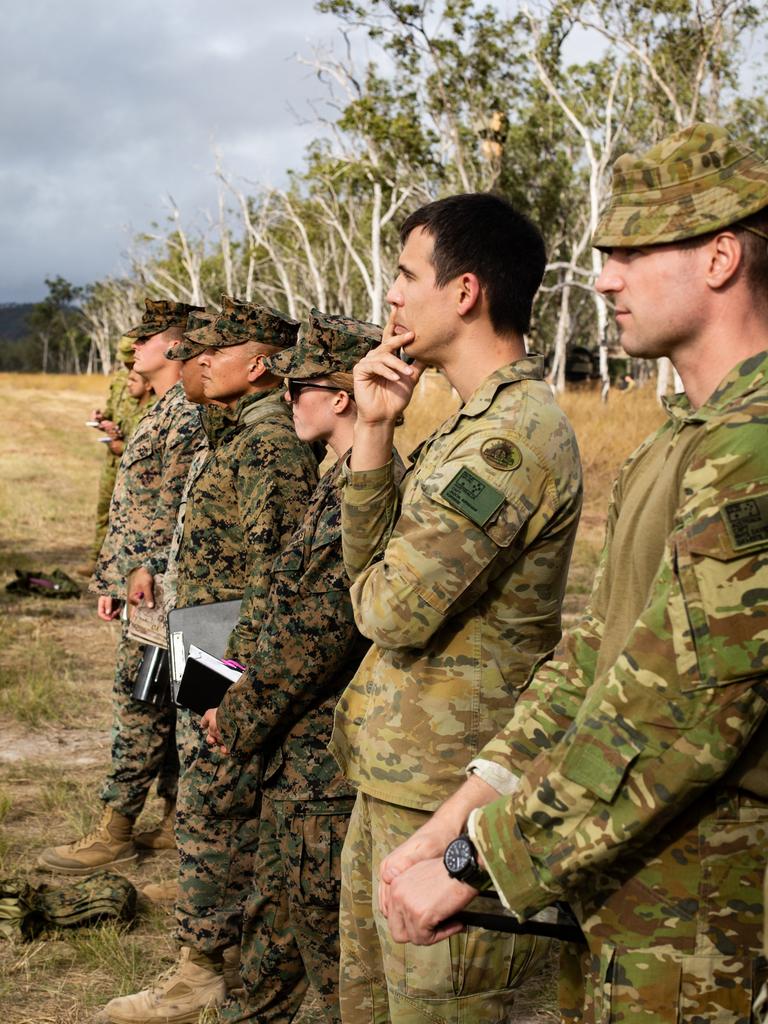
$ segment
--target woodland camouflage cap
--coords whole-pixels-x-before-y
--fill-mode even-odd
[[[276,309],[244,302],[223,295],[221,313],[205,326],[185,334],[187,339],[205,347],[223,347],[239,345],[250,341],[254,341],[279,347],[287,347],[295,344],[300,324]]]
[[[185,361],[201,354],[205,351],[205,346],[190,340],[188,336],[191,332],[201,329],[210,323],[214,319],[215,314],[202,311],[196,311],[189,314],[183,340],[170,347],[165,353],[165,357],[172,360]]]
[[[138,339],[146,339],[162,332],[173,326],[186,326],[188,316],[190,312],[203,310],[203,307],[165,300],[159,300],[145,299],[145,310],[140,324],[126,333],[126,337]]]
[[[593,235],[592,244],[599,248],[652,245],[689,239],[732,225],[768,205],[768,163],[745,145],[731,140],[724,129],[711,124],[696,123],[667,137],[642,155],[624,154],[614,164],[612,193]]]
[[[377,325],[342,316],[325,314],[314,308],[310,313],[309,326],[294,348],[265,359],[265,363],[272,372],[278,376],[307,379],[336,372],[351,372],[355,364],[381,341],[382,329]]]

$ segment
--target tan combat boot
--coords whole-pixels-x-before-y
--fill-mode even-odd
[[[37,863],[43,868],[66,874],[88,875],[102,869],[124,864],[137,858],[137,853],[132,840],[133,820],[106,806],[100,822],[94,830],[75,842],[42,850]]]
[[[166,904],[175,903],[178,893],[178,883],[176,879],[157,883],[149,883],[141,889],[142,894],[148,899],[155,903]]]
[[[201,1011],[220,1005],[226,997],[226,986],[221,972],[194,962],[190,958],[190,947],[182,947],[179,962],[150,988],[129,996],[118,997],[110,1001],[99,1016],[116,1024],[197,1024]]]
[[[176,809],[175,801],[165,800],[164,805],[164,810],[162,819],[159,825],[153,829],[136,833],[133,838],[137,847],[148,850],[155,850],[176,849],[174,829]]]

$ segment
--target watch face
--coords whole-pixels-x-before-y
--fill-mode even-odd
[[[464,870],[471,862],[473,858],[473,850],[469,841],[463,837],[459,837],[451,842],[446,849],[444,856],[444,861],[446,868],[451,875],[455,876]]]

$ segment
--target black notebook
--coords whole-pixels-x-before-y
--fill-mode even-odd
[[[192,644],[189,650],[181,680],[176,695],[176,704],[202,715],[209,709],[218,707],[231,684],[242,675],[242,671],[228,665]]]

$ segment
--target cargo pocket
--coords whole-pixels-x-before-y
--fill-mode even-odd
[[[349,822],[349,814],[318,814],[294,818],[291,824],[295,830],[301,830],[301,849],[298,857],[291,866],[293,890],[300,892],[302,903],[308,906],[339,906],[341,879],[341,853]]]
[[[679,1024],[680,1020],[682,966],[679,957],[674,957],[656,948],[627,950],[620,947],[614,948],[606,947],[600,962],[600,983],[595,993],[595,1022],[602,1024],[614,1024],[645,1020],[658,1024]],[[701,1017],[706,1021],[711,1024],[710,1017]],[[685,1020],[696,1020],[685,1016]]]
[[[183,777],[179,796],[191,810],[210,817],[251,819],[259,815],[261,788],[261,767],[259,759],[255,758],[245,763],[211,749],[205,749],[201,746],[195,759]]]
[[[677,571],[684,600],[689,630],[687,642],[693,645],[700,678],[686,681],[685,689],[716,686],[768,673],[768,485],[756,491],[752,488],[735,488],[725,496],[718,506],[681,531],[675,542]]]
[[[626,730],[612,718],[604,714],[595,714],[588,717],[577,732],[573,734],[564,758],[562,770],[565,777],[581,786],[593,795],[608,803],[612,801],[630,766],[642,751],[642,745],[630,736]]]

